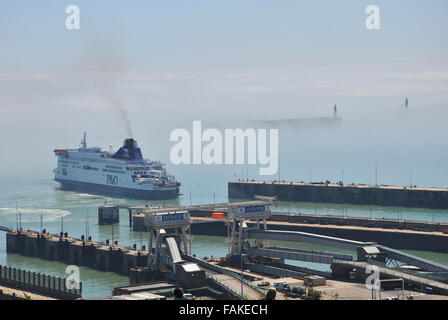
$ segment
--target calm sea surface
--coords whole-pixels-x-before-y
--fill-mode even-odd
[[[280,173],[273,177],[259,177],[257,165],[245,166],[230,165],[210,166],[186,165],[173,167],[167,157],[160,159],[167,163],[169,171],[175,175],[182,184],[181,188],[182,196],[175,200],[165,201],[151,201],[151,205],[185,205],[228,201],[227,194],[227,184],[229,180],[249,177],[251,179],[276,179],[302,181],[339,181],[372,184],[375,180],[375,161],[377,161],[377,178],[379,184],[409,185],[411,178],[413,184],[423,186],[448,187],[448,151],[442,138],[446,126],[440,118],[422,123],[422,116],[417,114],[406,118],[399,114],[399,120],[382,121],[378,119],[361,123],[347,119],[342,127],[328,128],[309,128],[303,131],[285,127],[279,131],[279,159]],[[38,230],[42,219],[43,227],[52,233],[59,233],[61,229],[76,237],[86,233],[87,227],[94,240],[103,241],[110,239],[118,240],[121,245],[130,246],[135,243],[139,248],[148,241],[145,233],[131,231],[128,224],[128,214],[124,209],[118,226],[99,226],[97,222],[97,207],[105,203],[143,205],[145,201],[107,198],[99,196],[62,191],[58,189],[58,184],[52,181],[52,171],[57,161],[49,148],[44,167],[36,167],[32,173],[22,173],[18,167],[0,175],[0,225],[13,228],[18,225],[17,217],[20,213],[22,228]],[[320,214],[448,222],[448,210],[413,209],[390,207],[281,202],[273,209],[278,211]],[[99,298],[110,296],[114,287],[128,284],[128,278],[117,274],[100,272],[82,267],[83,294],[87,298]],[[6,234],[0,231],[0,265],[8,265],[63,277],[66,266],[62,263],[45,261],[6,253]],[[226,255],[228,248],[224,237],[194,236],[192,251],[201,257]],[[448,265],[448,254],[412,251],[416,255]],[[331,251],[336,249],[301,243],[276,243],[280,245]],[[162,154],[169,155],[168,138],[156,142],[164,147],[152,146]],[[151,151],[141,146],[145,157],[151,158]],[[299,264],[327,270],[329,266]],[[410,136],[413,131],[423,134]]]

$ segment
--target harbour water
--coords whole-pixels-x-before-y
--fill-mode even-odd
[[[152,141],[137,139],[145,157],[159,159],[167,163],[167,168],[181,183],[181,195],[178,199],[162,201],[152,201],[150,205],[185,205],[228,201],[227,192],[227,181],[234,179],[272,179],[306,181],[342,180],[346,183],[362,183],[373,184],[377,178],[379,184],[409,185],[411,181],[420,186],[446,187],[448,179],[446,164],[447,150],[441,137],[446,136],[447,129],[442,118],[430,117],[422,111],[414,109],[414,113],[396,113],[385,119],[380,116],[369,115],[369,119],[362,121],[364,115],[354,113],[351,117],[343,116],[343,126],[328,128],[279,128],[279,162],[280,172],[276,176],[262,177],[257,174],[259,166],[228,165],[200,166],[190,165],[172,166],[169,160],[169,128],[157,135],[167,139],[156,139],[154,135]],[[56,164],[56,159],[50,150],[58,144],[40,139],[38,159],[32,167],[19,163],[13,166],[2,165],[0,173],[0,225],[16,229],[20,219],[22,228],[38,230],[42,221],[42,226],[52,233],[66,232],[77,237],[88,233],[96,241],[118,240],[119,244],[129,246],[136,244],[138,248],[147,243],[147,234],[130,231],[127,211],[123,210],[119,226],[99,226],[97,222],[97,207],[105,203],[146,205],[145,201],[109,198],[58,190],[58,184],[52,181],[52,171]],[[285,202],[281,202],[274,207],[274,211],[400,219],[448,222],[448,211],[425,209]],[[87,298],[98,298],[110,296],[113,287],[128,284],[128,278],[111,273],[104,273],[82,267],[83,295]],[[51,274],[63,277],[66,266],[62,263],[45,261],[6,253],[6,237],[4,232],[0,232],[0,264]],[[199,256],[224,256],[229,249],[223,237],[194,236],[192,251]],[[416,252],[411,253],[448,265],[448,255],[430,252]],[[279,245],[312,248],[309,244],[293,243],[283,243]],[[312,246],[313,249],[328,250],[335,249]],[[419,134],[411,133],[407,128],[414,128],[417,133],[420,127]],[[94,137],[90,137],[90,145],[96,145]],[[313,265],[312,267],[325,269],[325,266]],[[376,175],[374,166],[377,159],[378,165]],[[300,266],[311,266],[301,262]],[[379,131],[377,123],[382,123]],[[72,141],[65,141],[69,146]]]
[[[119,244],[129,246],[136,244],[138,248],[147,244],[147,235],[143,232],[134,232],[129,228],[128,211],[122,210],[120,223],[113,226],[99,226],[97,220],[97,207],[105,203],[145,205],[146,201],[140,201],[125,199],[107,198],[100,196],[63,191],[58,189],[58,184],[45,177],[17,180],[7,177],[2,177],[0,188],[0,225],[12,228],[16,228],[19,223],[23,229],[38,230],[41,225],[52,233],[58,233],[62,230],[70,235],[77,236],[88,234],[95,240],[104,241],[108,239],[118,240]],[[129,284],[129,278],[114,273],[97,271],[81,266],[80,271],[83,284],[83,296],[88,299],[109,297],[114,287]],[[6,233],[0,232],[0,265],[7,265],[62,277],[66,277],[65,271],[66,265],[59,262],[53,262],[11,254],[6,254]],[[326,214],[342,214],[356,216],[367,216],[371,213],[370,207],[342,205],[299,203],[279,203],[274,210],[286,212],[294,212]],[[192,252],[201,257],[210,256],[225,256],[229,250],[224,237],[204,236],[194,235]],[[227,201],[226,187],[220,191],[210,195],[210,190],[204,190],[195,187],[192,182],[191,197],[193,203],[206,203]],[[410,218],[418,220],[429,220],[433,219],[431,210],[401,208],[402,218]],[[421,252],[415,251],[411,253],[448,265],[448,255],[429,252]],[[178,200],[154,201],[149,204],[162,205],[187,204],[190,202],[190,191],[186,191]],[[397,213],[397,208],[374,207],[372,211],[375,217],[394,217]],[[290,243],[272,242],[276,245],[332,251],[337,249],[321,246],[317,247],[304,243]],[[329,271],[329,266],[302,262],[293,264]],[[446,221],[447,212],[437,212],[434,218],[438,221]]]

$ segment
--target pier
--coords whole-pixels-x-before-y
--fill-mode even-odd
[[[443,265],[405,253],[395,249],[373,243],[363,243],[341,238],[334,238],[313,234],[305,234],[301,232],[269,231],[258,230],[253,231],[249,229],[243,234],[248,238],[288,241],[294,242],[298,241],[347,249],[355,249],[357,253],[357,261],[351,255],[280,247],[250,247],[243,249],[244,253],[256,256],[279,258],[280,262],[269,263],[265,265],[256,264],[245,266],[251,270],[279,276],[305,276],[305,272],[300,272],[297,267],[284,264],[284,259],[327,264],[331,265],[332,272],[331,276],[323,272],[322,276],[339,279],[343,276],[348,280],[352,271],[357,270],[358,281],[364,281],[371,273],[368,267],[372,265],[378,268],[382,279],[395,278],[401,278],[407,285],[421,288],[430,287],[438,293],[448,295],[448,266]],[[418,271],[402,268],[403,264],[415,267]]]
[[[438,224],[430,225],[419,230],[408,228],[408,224],[404,223],[400,225],[397,220],[394,224],[385,224],[379,219],[370,221],[368,225],[360,226],[356,223],[356,219],[352,222],[350,218],[341,218],[333,224],[321,223],[317,217],[303,217],[304,221],[300,222],[288,222],[288,217],[281,216],[282,221],[276,221],[276,214],[266,221],[269,230],[296,231],[338,238],[347,238],[361,242],[374,242],[379,243],[402,250],[420,250],[444,253],[448,253],[448,234],[444,232],[436,231]],[[204,235],[227,236],[228,232],[225,221],[202,217],[192,217],[191,234]],[[249,222],[246,224],[250,227],[254,225]]]
[[[381,279],[402,279],[408,286],[420,288],[429,287],[440,294],[447,295],[448,293],[448,284],[435,280],[407,272],[390,268],[383,266],[374,264],[378,269]],[[367,277],[371,274],[371,271],[367,272],[367,270],[371,264],[366,262],[336,260],[331,265],[335,278],[344,278],[349,279],[349,275],[354,269],[359,281],[365,281]]]
[[[149,281],[158,281],[162,279],[177,282],[185,288],[201,288],[209,284],[220,287],[220,282],[232,296],[236,291],[235,283],[241,284],[242,279],[235,274],[227,272],[218,266],[214,266],[191,256],[191,240],[188,233],[191,224],[189,210],[197,210],[197,208],[213,208],[225,206],[227,211],[233,216],[233,238],[232,247],[234,252],[239,249],[242,240],[241,236],[240,220],[244,218],[253,219],[261,219],[270,214],[270,207],[272,200],[261,199],[247,202],[218,204],[188,207],[157,208],[153,207],[129,208],[144,216],[143,222],[145,228],[149,233],[148,250],[137,251],[135,247],[131,248],[118,245],[117,241],[110,243],[107,239],[105,243],[93,241],[90,236],[87,240],[84,236],[76,238],[62,232],[58,235],[51,234],[43,230],[39,232],[28,230],[9,230],[5,228],[7,232],[7,252],[70,264],[85,266],[98,270],[115,272],[120,274],[129,276],[131,284],[145,283]],[[248,284],[243,284],[243,288],[247,285],[246,292],[251,299],[256,294],[258,299],[262,291]],[[114,220],[120,218],[114,215]],[[116,210],[111,207],[112,213]]]
[[[62,232],[58,235],[27,230],[7,230],[7,252],[89,267],[97,270],[114,272],[129,276],[130,284],[138,285],[156,281],[167,281],[192,290],[210,290],[231,299],[249,298],[257,299],[266,292],[251,281],[263,279],[257,276],[261,274],[271,277],[292,277],[303,280],[310,274],[329,279],[351,277],[350,270],[357,269],[358,281],[368,276],[368,265],[373,264],[379,266],[381,275],[386,278],[399,276],[408,286],[431,287],[439,294],[448,294],[448,267],[390,248],[386,243],[367,237],[358,240],[355,233],[368,227],[315,225],[311,224],[283,221],[294,218],[270,212],[276,198],[260,197],[256,200],[180,207],[128,207],[133,219],[132,228],[139,227],[149,232],[148,250],[121,246],[116,242],[97,242],[83,236],[76,238]],[[191,254],[191,228],[207,229],[210,234],[218,235],[215,230],[223,231],[229,245],[229,255],[217,263],[203,260]],[[356,256],[352,254],[314,250],[298,249],[268,245],[272,241],[303,242],[357,252]],[[332,272],[313,270],[284,263],[291,260],[331,265]],[[426,235],[430,232],[403,230],[412,235],[421,233]],[[417,270],[413,273],[402,268],[403,263]],[[296,229],[305,227],[313,228],[313,233]],[[393,229],[386,232],[397,234]],[[437,232],[447,239],[448,235]],[[334,230],[326,235],[325,230]],[[346,230],[354,230],[352,234]]]
[[[303,182],[269,181],[242,180],[228,182],[228,193],[229,199],[250,199],[257,195],[268,196],[277,196],[279,201],[296,201],[322,203],[343,203],[361,205],[393,206],[438,209],[448,209],[448,189],[444,188],[429,188],[410,186],[405,187],[399,186],[375,185],[353,184],[337,184],[325,182],[307,183]]]
[[[191,225],[189,210],[223,207],[232,215],[233,230],[232,253],[240,250],[242,241],[241,234],[241,219],[264,219],[270,212],[271,199],[262,199],[253,201],[184,207],[167,208],[155,207],[128,208],[131,212],[135,210],[144,217],[143,221],[145,228],[149,233],[148,250],[137,251],[135,247],[131,248],[120,246],[117,241],[110,243],[107,239],[105,243],[93,241],[90,236],[87,240],[84,236],[76,238],[62,232],[58,235],[51,234],[43,230],[39,232],[28,230],[10,230],[6,228],[7,236],[7,252],[70,264],[85,266],[98,270],[115,272],[120,274],[129,276],[131,284],[145,283],[149,281],[169,280],[177,283],[185,288],[200,288],[208,286],[227,291],[228,297],[242,297],[237,292],[241,286],[245,292],[244,296],[253,299],[260,297],[265,291],[249,283],[243,278],[236,274],[192,256],[190,251],[191,241],[187,233]]]
[[[326,252],[312,250],[296,249],[281,247],[277,247],[273,247],[261,248],[251,248],[243,251],[246,253],[251,255],[268,257],[284,259],[307,262],[327,264],[331,264],[334,259],[352,261],[353,257],[352,255]]]
[[[304,224],[314,224],[340,226],[353,226],[367,228],[390,229],[435,232],[440,232],[448,234],[448,223],[440,222],[423,221],[403,219],[379,218],[355,217],[351,216],[335,215],[306,214],[294,213],[274,212],[272,216],[269,220],[271,221]]]
[[[134,250],[121,246],[116,242],[114,244],[97,242],[89,239],[70,237],[66,234],[58,235],[27,230],[13,230],[7,233],[7,252],[20,254],[25,256],[36,257],[47,260],[63,262],[72,265],[86,266],[97,270],[114,272],[129,276],[129,269],[135,267],[144,266],[146,262],[147,252]]]
[[[384,262],[391,261],[397,261],[418,267],[420,269],[430,273],[437,273],[448,279],[448,266],[443,265],[396,250],[383,245],[378,245],[372,242],[362,242],[346,239],[329,237],[320,235],[301,232],[270,230],[266,231],[262,230],[252,230],[248,229],[243,235],[248,239],[252,238],[270,240],[297,242],[304,242],[314,244],[319,244],[331,247],[357,251],[359,260],[363,254],[359,252],[360,248],[370,247],[375,248],[377,252],[382,254],[385,258]],[[338,254],[315,251],[283,248],[279,247],[269,247],[267,248],[250,248],[245,251],[258,253],[261,255],[294,260],[331,264],[333,259],[349,261],[353,260],[350,255]]]

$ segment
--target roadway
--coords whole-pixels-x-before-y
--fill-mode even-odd
[[[229,274],[222,274],[212,270],[208,269],[203,266],[200,267],[206,271],[206,272],[214,278],[225,284],[225,286],[229,287],[232,291],[241,295],[241,280]],[[243,296],[249,300],[258,300],[262,294],[244,282],[243,284]]]

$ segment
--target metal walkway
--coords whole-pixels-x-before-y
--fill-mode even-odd
[[[168,237],[165,239],[168,246],[173,263],[175,263],[182,262],[183,260],[180,253],[178,246],[175,239],[172,237]]]
[[[233,202],[218,203],[210,204],[195,205],[172,207],[155,207],[147,206],[149,207],[144,206],[140,207],[134,206],[135,207],[125,206],[119,206],[120,208],[124,208],[131,209],[137,211],[141,213],[155,213],[174,212],[185,211],[204,210],[227,209],[230,207],[240,207],[249,206],[266,205],[268,201],[264,200],[251,200],[253,201]]]
[[[385,246],[377,245],[378,249],[383,252],[385,252],[388,258],[412,265],[429,272],[448,274],[448,266],[444,265],[428,260],[409,254]]]
[[[258,230],[250,229],[244,234],[248,238],[263,239],[270,240],[291,241],[304,242],[357,251],[356,250],[358,246],[371,245],[371,243],[352,240],[296,231],[265,230]],[[442,274],[445,278],[448,274],[448,266],[444,265],[393,249],[388,247],[374,244],[380,251],[385,253],[388,259],[399,261],[406,264],[412,265],[429,272]],[[331,263],[331,259],[324,257],[326,255],[321,252],[307,252],[296,250],[295,254],[290,253],[295,249],[277,248],[269,248],[280,252],[267,251],[266,249],[257,249],[258,255],[263,255],[288,259],[295,260],[325,263]],[[336,256],[332,254],[334,259],[347,260]],[[257,254],[254,250],[253,254]]]
[[[244,251],[247,253],[253,255],[262,256],[285,259],[292,260],[309,262],[327,264],[331,264],[333,261],[333,259],[348,260],[350,261],[353,260],[353,256],[344,254],[332,253],[311,250],[295,249],[280,247],[270,247],[266,248],[251,248]]]
[[[304,232],[294,231],[266,230],[249,230],[245,233],[245,237],[248,238],[270,240],[289,241],[300,242],[304,242],[321,245],[356,251],[358,246],[363,246],[364,242],[332,237]]]
[[[8,232],[13,231],[11,229],[6,227],[0,226],[0,231]]]

